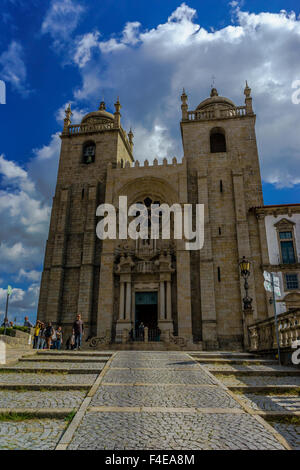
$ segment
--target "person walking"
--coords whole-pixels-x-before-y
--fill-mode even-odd
[[[81,316],[82,315],[78,314],[76,315],[76,319],[73,324],[73,333],[75,337],[75,345],[74,350],[78,349],[80,350],[81,349],[81,345],[82,337],[84,333],[84,325],[82,319],[81,321]]]
[[[139,326],[139,339],[140,341],[144,341],[144,329],[145,327],[142,321]]]
[[[63,336],[62,327],[60,326],[59,325],[56,331],[56,339],[54,347],[54,349],[60,350],[63,343]]]
[[[47,326],[44,333],[46,342],[46,347],[45,349],[49,350],[51,346],[51,342],[53,334],[54,334],[54,329],[51,322],[48,322]]]

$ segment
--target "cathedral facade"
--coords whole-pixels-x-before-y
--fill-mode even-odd
[[[57,181],[43,270],[38,311],[38,319],[61,325],[65,331],[69,331],[77,313],[82,315],[88,335],[109,342],[129,342],[135,339],[135,333],[141,323],[149,329],[149,340],[182,339],[187,348],[197,345],[205,349],[222,349],[239,347],[244,343],[245,317],[243,309],[244,285],[240,275],[239,262],[244,256],[251,262],[251,273],[249,279],[249,294],[252,300],[251,321],[267,318],[270,308],[263,284],[262,265],[268,264],[268,253],[264,219],[257,214],[253,208],[263,206],[261,180],[255,130],[255,121],[250,88],[246,85],[244,106],[237,106],[229,99],[219,96],[216,89],[212,89],[211,96],[200,103],[195,110],[188,110],[188,98],[184,91],[181,97],[182,118],[180,124],[183,149],[182,161],[164,159],[160,165],[155,158],[151,166],[147,160],[142,164],[133,158],[133,134],[122,129],[119,99],[115,104],[115,114],[108,113],[102,101],[98,110],[87,114],[78,125],[71,125],[71,108],[66,109]],[[149,208],[152,203],[167,204],[204,204],[204,247],[200,250],[186,251],[184,240],[170,239],[147,240],[133,239],[100,240],[95,233],[99,218],[95,213],[99,204],[108,203],[118,207],[119,196],[127,196],[128,206],[139,201]]]

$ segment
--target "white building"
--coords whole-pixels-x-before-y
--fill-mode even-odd
[[[276,273],[280,278],[281,290],[282,295],[277,300],[277,313],[282,313],[294,308],[300,308],[300,204],[285,204],[283,205],[270,205],[256,208],[256,215],[265,217],[265,223],[269,256],[269,265],[264,265],[263,269],[270,272]]]

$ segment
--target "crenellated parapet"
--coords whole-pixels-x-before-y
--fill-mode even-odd
[[[159,163],[157,158],[155,158],[151,164],[148,159],[146,159],[142,162],[141,163],[138,159],[134,161],[133,165],[130,165],[129,161],[126,162],[124,167],[123,167],[121,162],[117,162],[117,168],[114,169],[116,169],[125,170],[130,168],[132,170],[139,168],[143,168],[166,167],[182,167],[185,163],[185,157],[183,157],[181,162],[178,162],[176,157],[173,157],[171,161],[170,161],[166,158],[163,159],[162,163]],[[107,165],[111,168],[113,166],[110,164]]]

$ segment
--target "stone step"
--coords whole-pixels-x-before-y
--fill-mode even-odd
[[[212,358],[220,359],[224,358],[225,359],[260,359],[260,356],[254,355],[256,354],[244,353],[240,353],[220,352],[190,352],[189,354],[194,357],[196,358],[203,359],[205,358],[210,359],[214,359]]]
[[[46,389],[50,391],[55,390],[59,390],[63,391],[64,390],[68,391],[69,390],[90,390],[92,384],[34,384],[11,383],[0,383],[0,390],[33,390],[42,391]],[[1,376],[0,379],[1,381]]]
[[[49,374],[50,373],[55,374],[59,373],[76,374],[98,374],[100,373],[102,369],[97,368],[93,369],[87,368],[86,369],[82,368],[46,368],[37,367],[31,368],[23,368],[10,366],[6,366],[4,367],[0,367],[0,375],[2,371],[3,372],[27,373],[45,373]],[[0,378],[1,380],[1,375]]]
[[[5,418],[5,416],[9,416],[11,414],[27,417],[29,414],[33,418],[64,418],[71,414],[75,410],[72,408],[43,408],[39,409],[33,408],[0,408],[0,416]]]
[[[294,416],[299,417],[300,415],[300,411],[268,411],[258,410],[254,410],[251,412],[255,415],[257,415],[267,419],[270,418],[277,418],[296,417]]]
[[[70,351],[66,350],[62,351],[53,350],[35,350],[37,355],[47,356],[52,357],[60,356],[81,357],[109,357],[114,353],[107,351],[103,352],[95,351]]]
[[[105,363],[110,358],[108,357],[104,357],[92,358],[88,357],[84,358],[76,357],[77,358],[65,357],[43,357],[39,356],[39,357],[36,356],[32,358],[22,356],[24,357],[20,358],[20,362],[28,362],[32,363],[37,362],[45,362],[54,363],[65,362],[76,363],[95,363],[93,362],[101,363]]]
[[[278,364],[278,361],[274,360],[266,359],[230,359],[216,358],[212,359],[208,358],[196,358],[194,357],[195,360],[200,363],[205,363],[209,364],[212,363],[227,364],[254,365],[267,365]]]
[[[285,370],[232,370],[210,370],[208,371],[215,375],[231,376],[229,375],[238,376],[279,376],[283,377],[292,376],[300,376],[300,370]]]
[[[260,386],[240,385],[227,385],[228,389],[234,392],[238,392],[243,394],[248,393],[254,393],[258,392],[263,394],[270,393],[276,393],[280,394],[288,392],[288,393],[292,392],[299,393],[300,389],[300,386],[296,385],[264,385]]]

